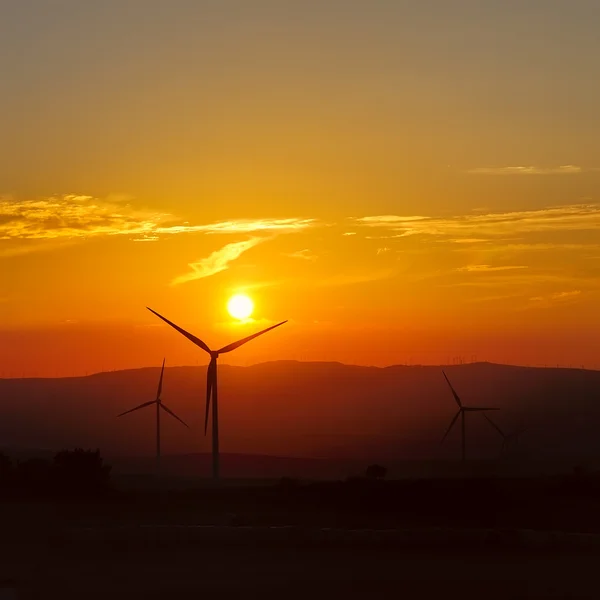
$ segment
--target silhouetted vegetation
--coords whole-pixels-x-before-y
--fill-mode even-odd
[[[63,450],[55,455],[53,467],[55,484],[61,489],[73,492],[86,491],[98,491],[106,488],[109,482],[111,467],[104,464],[99,450],[84,450],[80,448],[72,450]]]
[[[384,479],[387,474],[387,468],[377,464],[372,464],[365,470],[365,475],[367,479]]]
[[[279,481],[279,485],[281,488],[288,489],[293,489],[297,488],[300,484],[300,480],[293,478],[283,476]]]
[[[5,454],[0,452],[0,486],[3,488],[7,486],[12,484],[12,480],[14,475],[14,471],[12,462],[10,458]]]
[[[37,457],[17,462],[15,482],[17,488],[27,492],[32,492],[44,494],[53,489],[52,480],[52,464],[48,461]]]
[[[104,464],[99,450],[85,450],[78,448],[74,450],[64,450],[56,454],[53,461],[46,460],[41,458],[31,458],[17,461],[14,465],[9,457],[0,453],[0,489],[5,494],[34,494],[41,497],[66,494],[71,495],[97,493],[109,488],[111,467]]]

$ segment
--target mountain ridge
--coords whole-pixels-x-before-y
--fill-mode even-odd
[[[413,369],[417,368],[434,370],[467,368],[481,366],[497,367],[519,369],[526,369],[600,372],[600,369],[587,368],[574,366],[526,365],[506,363],[500,363],[489,361],[477,361],[460,363],[420,364],[410,364],[398,363],[384,366],[355,364],[338,361],[305,361],[289,359],[264,361],[247,365],[240,365],[221,363],[219,369],[249,369],[271,365],[311,365],[334,366],[376,370]],[[147,366],[99,371],[83,375],[74,375],[51,377],[47,376],[17,377],[0,377],[0,381],[5,380],[29,380],[82,379],[114,373],[136,372],[160,369],[160,366],[152,365]],[[206,365],[167,365],[165,369],[203,369]]]
[[[595,399],[600,395],[600,371],[550,367],[532,367],[482,362],[453,365],[391,365],[387,367],[346,365],[339,362],[307,361],[268,361],[249,366],[220,365],[220,420],[223,453],[390,462],[394,460],[431,460],[459,457],[459,432],[454,430],[442,447],[439,442],[457,407],[441,373],[444,369],[464,402],[501,407],[492,417],[507,431],[529,425],[519,450],[523,456],[600,456],[600,441],[595,433],[600,427],[600,407]],[[154,416],[149,408],[117,419],[115,415],[155,397],[160,365],[136,369],[102,372],[81,377],[0,379],[0,444],[4,446],[59,448],[78,446],[100,448],[107,456],[151,456],[154,452]],[[191,426],[190,432],[166,415],[162,432],[163,452],[177,454],[210,452],[210,438],[203,435],[203,417],[206,366],[166,366],[163,397],[168,406]],[[498,458],[502,439],[482,417],[467,414],[467,453],[472,458]]]

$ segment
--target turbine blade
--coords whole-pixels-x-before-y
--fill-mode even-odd
[[[502,437],[506,440],[506,435],[494,421],[488,417],[484,410],[483,415],[483,417],[495,428]]]
[[[180,422],[189,429],[189,426],[180,418],[172,411],[165,405],[161,403],[160,407]]]
[[[124,412],[116,416],[120,417],[124,415],[138,410],[156,403],[156,399],[142,404]]]
[[[160,398],[162,390],[163,379],[165,364],[165,359],[163,359],[163,362],[159,381],[156,399],[158,400],[156,401],[160,400]]]
[[[233,343],[226,346],[217,351],[219,354],[226,353],[234,350],[238,348],[244,344],[261,335],[268,332],[277,327],[278,327],[287,322],[286,320],[256,333]]]
[[[180,333],[185,337],[204,350],[211,355],[211,349],[201,340],[192,334],[186,331],[164,317],[152,309],[147,306],[147,309]]]
[[[440,444],[443,443],[452,428],[460,415],[461,414],[461,410],[459,410],[456,414],[452,420],[443,437],[440,443]]]
[[[205,417],[205,436],[207,435],[208,419],[209,419],[210,405],[214,380],[214,366],[215,364],[212,360],[209,364],[207,372],[207,389],[206,394]]]
[[[462,404],[460,399],[458,395],[454,389],[444,371],[442,371],[445,378],[451,390],[455,400],[459,407],[460,408],[462,408]]]

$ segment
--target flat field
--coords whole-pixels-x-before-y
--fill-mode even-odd
[[[358,598],[373,597],[490,599],[527,598],[599,598],[600,532],[598,525],[598,495],[595,482],[551,481],[422,481],[414,482],[344,483],[211,488],[174,492],[117,492],[101,498],[6,498],[0,505],[0,579],[18,590],[18,599],[49,598]]]

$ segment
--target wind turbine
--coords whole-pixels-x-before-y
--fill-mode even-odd
[[[217,360],[220,354],[228,353],[236,349],[257,337],[287,322],[287,320],[267,328],[254,334],[223,347],[216,351],[212,350],[201,340],[192,334],[186,331],[164,317],[152,309],[147,306],[147,309],[176,330],[193,343],[201,348],[210,355],[210,361],[207,371],[207,381],[205,415],[205,436],[207,433],[209,412],[212,398],[212,465],[213,477],[214,481],[219,479],[219,443],[218,410],[217,365]]]
[[[459,408],[458,412],[456,413],[445,433],[441,443],[445,440],[450,431],[459,417],[461,417],[462,441],[462,460],[466,461],[466,445],[465,422],[465,412],[478,412],[495,410],[499,410],[498,408],[478,407],[467,407],[463,405],[458,395],[454,389],[444,371],[442,371],[445,378],[451,390],[455,400]]]
[[[507,434],[490,418],[484,413],[483,415],[496,431],[501,435],[503,439],[501,448],[501,452],[504,453],[508,448],[509,444],[513,441],[518,444],[519,437],[527,428],[522,428],[511,433]]]
[[[134,408],[119,414],[118,417],[122,416],[154,404],[156,405],[156,464],[157,474],[160,470],[160,459],[161,455],[160,436],[160,413],[161,409],[168,413],[184,425],[189,428],[189,426],[165,405],[162,402],[161,396],[164,372],[165,364],[165,358],[163,362],[158,387],[156,399],[142,404]]]

